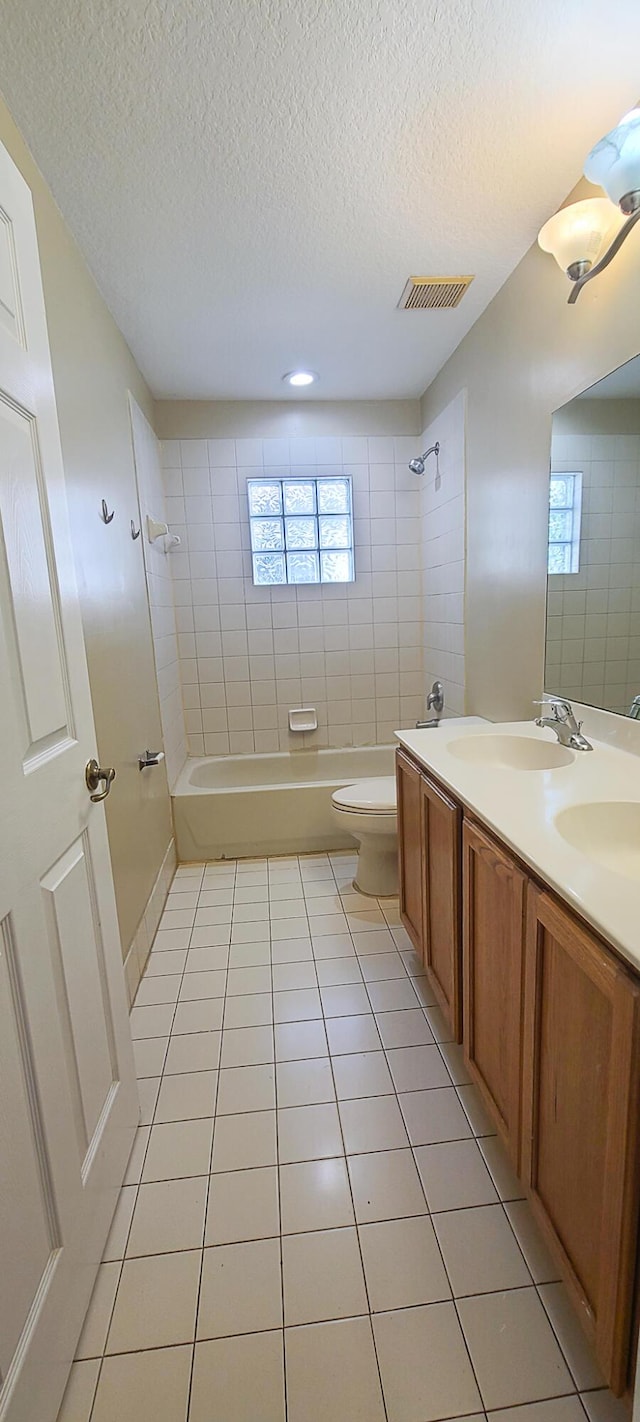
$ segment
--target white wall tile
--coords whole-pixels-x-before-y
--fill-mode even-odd
[[[289,440],[282,438],[267,438],[262,441],[263,451],[263,459],[264,465],[272,468],[275,475],[275,469],[279,466],[289,466],[290,458]]]
[[[181,485],[173,466],[180,463],[180,447],[178,441],[169,441],[161,447],[142,413],[135,404],[132,408],[132,418],[135,434],[135,462],[143,529],[141,539],[147,582],[163,741],[168,781],[171,787],[182,767],[187,753],[187,735],[180,691],[179,642],[182,637],[193,638],[190,631],[191,611],[190,603],[176,608],[178,600],[174,595],[181,581],[172,577],[175,553],[168,557],[158,545],[150,544],[146,535],[145,519],[148,513],[163,521],[183,520],[184,514]],[[188,558],[182,553],[183,571],[188,574]],[[176,621],[177,611],[181,614],[180,633]],[[172,493],[164,493],[167,484]]]
[[[305,735],[304,746],[363,744],[388,741],[402,714],[416,717],[423,708],[423,613],[421,567],[423,549],[428,541],[436,580],[428,597],[432,619],[446,617],[444,597],[458,588],[456,571],[446,580],[440,575],[459,546],[438,544],[464,514],[462,499],[456,513],[442,511],[441,523],[421,539],[422,490],[405,467],[421,440],[365,437],[170,441],[164,455],[166,486],[176,524],[184,528],[184,554],[175,585],[183,656],[180,664],[189,719],[189,747],[192,754],[240,754],[301,746],[288,732],[287,709],[301,701],[316,707],[320,729]],[[356,582],[349,586],[256,588],[252,584],[245,479],[265,471],[281,478],[295,467],[349,472],[354,486]],[[448,502],[454,485],[455,459],[449,472]],[[441,655],[461,657],[448,643]]]
[[[211,439],[207,441],[208,459],[208,463],[212,469],[233,466],[236,464],[236,452],[235,439]]]
[[[208,458],[207,441],[203,440],[188,439],[179,441],[180,451],[180,459],[183,470],[191,467],[202,468],[206,468],[209,462]]]
[[[464,641],[456,654],[449,650],[452,629],[463,622],[465,511],[464,491],[465,429],[465,395],[461,392],[422,434],[423,450],[439,440],[441,447],[438,463],[432,455],[426,465],[425,475],[420,477],[423,634],[424,695],[435,679],[442,680],[445,691],[445,712],[457,715],[464,713]],[[398,539],[405,576],[414,549],[410,522],[404,516],[405,506],[401,504],[404,513],[397,519]],[[403,633],[409,622],[400,614],[399,623]],[[409,612],[416,605],[407,599]]]

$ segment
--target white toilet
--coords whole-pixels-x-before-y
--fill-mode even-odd
[[[334,818],[344,832],[353,836],[359,843],[358,867],[354,883],[356,888],[365,895],[381,897],[394,896],[398,893],[396,781],[394,775],[360,781],[337,790],[332,794],[332,805]]]

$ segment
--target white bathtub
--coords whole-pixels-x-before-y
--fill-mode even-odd
[[[185,862],[230,857],[316,852],[355,846],[353,840],[334,825],[331,810],[332,791],[360,779],[393,774],[395,746],[385,746],[188,759],[173,789],[173,812],[179,861]]]

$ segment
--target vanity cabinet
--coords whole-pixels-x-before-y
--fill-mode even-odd
[[[462,1040],[462,982],[460,896],[462,810],[438,785],[420,771],[409,758],[397,752],[397,784],[400,908],[402,919],[416,951],[421,956],[440,1008],[457,1042]]]
[[[479,826],[465,819],[463,834],[464,879],[463,884],[464,1047],[468,1068],[496,1123],[514,1167],[518,1170],[520,1154],[522,1037],[522,1007],[524,975],[526,877],[511,856]]]
[[[461,839],[462,817],[461,808],[427,777],[422,775],[421,796],[423,856],[424,864],[423,961],[439,1006],[457,1042],[462,1042],[462,953],[461,930]]]
[[[640,1308],[637,1232],[640,1218],[640,978],[502,843],[403,751],[397,753],[401,916],[417,951],[421,954],[442,1010],[461,1033],[467,1065],[527,1192],[534,1213],[593,1347],[607,1384],[620,1396],[629,1387]]]
[[[522,1170],[533,1211],[550,1246],[563,1267],[565,1281],[580,1312],[606,1379],[617,1394],[624,1390],[627,1380],[635,1274],[638,1198],[640,1083],[640,981],[566,909],[532,883],[528,891],[528,922],[524,1011]]]
[[[402,921],[417,954],[423,958],[424,876],[424,859],[421,820],[421,790],[423,776],[417,766],[399,750],[396,755],[397,813],[399,860],[399,904]]]

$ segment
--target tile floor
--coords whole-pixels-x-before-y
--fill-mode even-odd
[[[392,900],[367,900],[352,890],[353,858],[345,854],[179,867],[131,1017],[141,1101],[141,1124],[58,1422],[331,1422],[433,1422],[452,1417],[520,1422],[622,1422],[627,1415],[606,1390],[508,1164],[464,1068],[460,1049],[451,1043]]]

